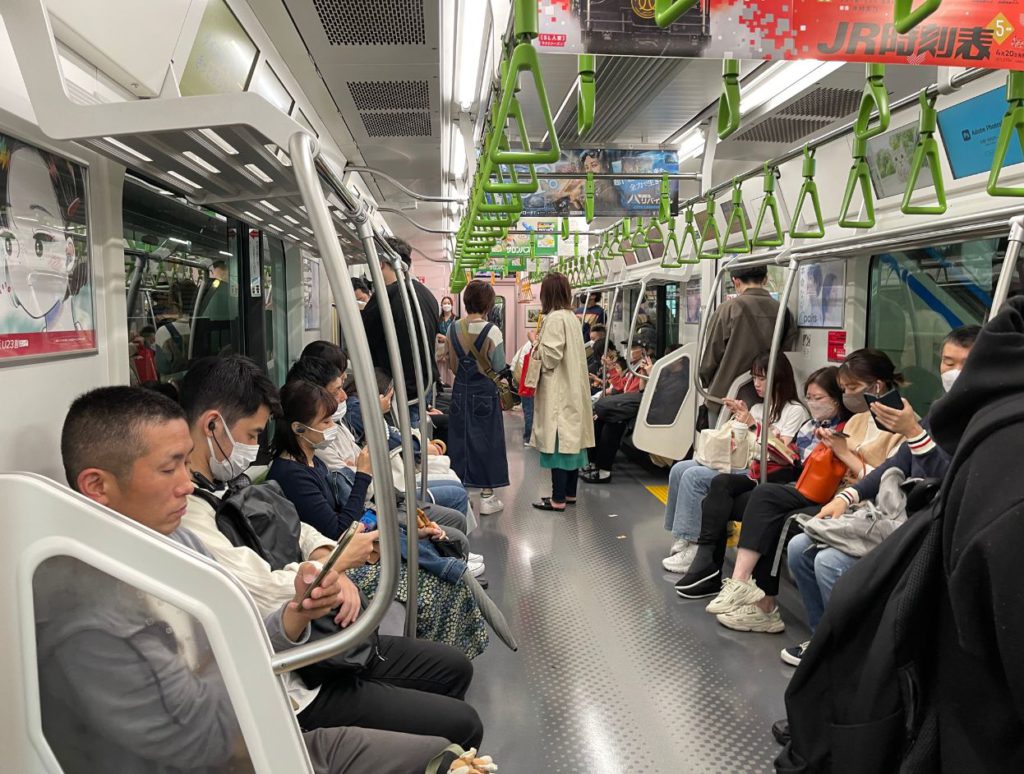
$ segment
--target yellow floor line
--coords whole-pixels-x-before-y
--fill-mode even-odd
[[[668,491],[669,487],[666,485],[652,485],[645,488],[664,505],[667,504],[668,498]]]

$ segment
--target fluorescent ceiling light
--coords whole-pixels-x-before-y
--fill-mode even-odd
[[[118,149],[144,162],[152,162],[153,160],[142,153],[128,146],[116,139],[108,136],[103,138],[104,141]]]
[[[168,174],[186,185],[192,188],[200,189],[201,187],[199,184],[184,176],[174,171],[168,171]]]
[[[300,221],[291,216],[286,214],[283,218],[294,225],[300,225]]]
[[[273,182],[273,179],[269,176],[260,168],[254,164],[250,163],[244,165],[246,170],[247,170],[258,179],[263,182],[268,184]]]
[[[238,151],[218,134],[213,129],[203,128],[198,130],[199,132],[224,152],[230,155],[237,155]]]
[[[274,205],[266,200],[260,200],[259,204],[272,212],[276,213],[279,212],[279,208]]]
[[[226,251],[217,251],[222,255],[231,258],[235,256],[231,253]]]
[[[272,223],[268,223],[269,228],[273,229],[278,232],[282,232],[283,234],[283,229]]]
[[[678,161],[683,161],[697,156],[702,154],[705,148],[706,139],[704,129],[700,126],[696,126],[684,133],[679,139],[677,147]]]
[[[249,211],[243,211],[243,215],[255,222],[263,222],[262,218]]]
[[[304,226],[300,228],[305,232],[311,235],[315,234],[314,233],[310,228]]]
[[[458,32],[456,70],[454,95],[456,101],[464,111],[468,111],[474,103],[478,90],[478,80],[484,43],[487,38],[485,23],[489,3],[478,0],[460,0],[458,12]]]
[[[299,237],[289,232],[288,234],[287,232],[287,237],[295,241],[301,241]]]
[[[824,62],[811,59],[777,62],[770,66],[764,74],[757,77],[748,85],[744,85],[741,94],[741,114],[745,114],[771,101],[783,101],[790,98],[809,86],[819,81],[842,66],[843,62]]]
[[[184,240],[179,238],[172,237],[168,237],[168,240],[180,244],[185,245],[189,245],[192,243],[188,240]]]
[[[460,132],[453,129],[452,133],[453,137],[453,152],[450,162],[450,172],[453,178],[457,180],[464,180],[467,168],[468,158],[464,140]]]
[[[185,151],[182,155],[202,168],[213,174],[219,174],[220,170],[196,154],[190,151]]]

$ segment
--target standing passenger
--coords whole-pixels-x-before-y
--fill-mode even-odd
[[[581,325],[571,307],[571,290],[568,279],[563,274],[551,273],[543,281],[540,292],[543,322],[532,357],[540,357],[542,364],[541,378],[536,392],[533,443],[541,453],[541,466],[552,471],[552,496],[533,504],[536,509],[562,512],[568,503],[575,503],[579,469],[587,464],[587,449],[594,445],[594,431],[588,374]]]
[[[453,323],[458,319],[454,312],[453,298],[446,296],[441,299],[441,312],[438,322],[438,331],[436,339],[437,343],[435,355],[435,359],[439,370],[440,385],[450,386],[453,381],[453,374],[448,364],[447,336]]]
[[[713,427],[732,383],[749,368],[750,363],[760,354],[770,349],[779,305],[766,288],[767,278],[767,266],[735,269],[731,274],[733,285],[738,295],[722,304],[711,320],[707,346],[703,353],[699,376],[712,396],[708,403],[709,417]],[[787,311],[783,336],[782,349],[788,352],[795,345],[797,330]]]
[[[456,373],[452,394],[448,433],[451,467],[466,487],[481,488],[480,514],[494,514],[504,507],[492,489],[509,485],[502,411],[497,389],[485,370],[497,373],[505,369],[504,345],[499,328],[485,319],[495,303],[495,293],[492,285],[475,279],[463,290],[463,304],[467,315],[458,323],[451,326],[448,334],[449,366]]]

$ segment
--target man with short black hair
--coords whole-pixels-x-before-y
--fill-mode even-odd
[[[363,309],[372,296],[372,292],[368,283],[362,277],[354,277],[352,280],[352,285],[355,296],[360,309]]]
[[[711,395],[707,405],[712,425],[733,382],[741,375],[749,371],[750,365],[757,356],[770,349],[779,308],[779,304],[766,289],[768,274],[766,265],[733,270],[731,274],[736,296],[724,302],[716,311],[710,323],[706,347],[702,355],[699,377]],[[781,351],[791,351],[796,344],[797,329],[790,314],[787,310]]]
[[[35,594],[40,617],[37,633],[42,712],[48,740],[64,771],[76,774],[106,771],[122,774],[172,774],[183,771],[222,771],[248,766],[248,754],[230,699],[201,626],[195,626],[189,639],[199,666],[192,667],[181,654],[182,645],[168,622],[156,620],[146,596],[108,574],[67,556],[48,560],[46,573],[36,575]],[[202,543],[180,524],[192,486],[188,464],[193,443],[181,408],[157,392],[131,387],[106,387],[79,396],[68,411],[61,438],[63,464],[69,484],[80,493],[210,559]],[[330,774],[420,770],[447,745],[445,739],[352,728],[323,728],[303,735],[316,772]],[[302,597],[317,573],[316,565],[306,563],[294,574],[290,599],[263,619],[275,649],[285,649],[308,639],[310,622],[332,611],[339,595],[338,572],[330,571],[307,601]]]

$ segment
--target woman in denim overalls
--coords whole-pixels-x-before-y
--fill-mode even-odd
[[[464,289],[463,302],[466,315],[461,321],[452,324],[448,332],[449,362],[455,374],[449,416],[448,449],[452,470],[460,477],[465,487],[481,488],[480,514],[490,514],[502,510],[503,504],[493,493],[493,488],[508,486],[509,482],[502,412],[497,387],[483,371],[473,349],[498,373],[505,368],[504,346],[494,325],[486,321],[486,316],[494,304],[495,292],[488,283],[475,280]]]

